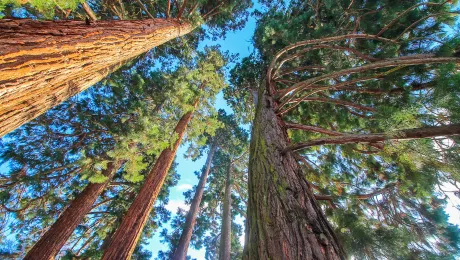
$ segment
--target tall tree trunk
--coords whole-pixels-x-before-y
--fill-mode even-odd
[[[232,162],[230,162],[227,171],[225,186],[224,203],[222,220],[221,237],[219,253],[219,260],[230,260],[231,246],[231,225],[232,221],[231,212],[231,206],[232,200],[231,196],[232,170]]]
[[[193,230],[196,220],[205,187],[210,170],[213,156],[218,146],[214,143],[212,143],[207,158],[206,165],[204,170],[200,177],[200,179],[186,219],[185,226],[183,230],[180,238],[179,243],[174,253],[173,260],[185,260],[187,255],[187,251],[189,246],[192,235]]]
[[[289,143],[286,131],[282,121],[275,113],[276,106],[271,97],[260,91],[252,132],[250,151],[248,190],[249,194],[245,250],[243,259],[335,259],[346,259],[345,253],[316,200],[303,173],[291,151],[283,152]]]
[[[175,132],[179,135],[173,146],[163,150],[154,165],[147,177],[141,189],[123,218],[122,222],[112,238],[102,258],[103,260],[124,259],[130,259],[140,236],[158,195],[163,185],[165,179],[176,154],[178,148],[185,133],[188,124],[192,118],[194,110],[183,115],[176,126]],[[197,99],[194,105],[194,109],[198,106],[199,99]]]
[[[131,59],[174,38],[184,35],[192,31],[193,27],[187,23],[180,23],[171,19],[152,19],[136,21],[98,21],[87,24],[83,21],[40,21],[28,19],[0,19],[0,137],[29,121],[72,96],[86,89],[99,81]]]
[[[46,232],[27,254],[24,259],[29,260],[45,260],[53,259],[72,234],[75,229],[80,223],[84,217],[91,209],[96,200],[106,187],[122,163],[121,160],[117,162],[110,162],[107,167],[102,173],[109,178],[103,183],[91,183],[87,185],[83,192],[79,194],[63,212],[56,221]]]

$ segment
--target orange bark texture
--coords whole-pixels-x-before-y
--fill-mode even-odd
[[[174,38],[184,35],[192,31],[193,27],[187,23],[182,23],[172,19],[154,19],[134,21],[99,21],[88,24],[84,21],[41,21],[26,19],[1,19],[0,24],[0,137],[31,120],[74,95],[86,89],[99,81],[131,59]]]

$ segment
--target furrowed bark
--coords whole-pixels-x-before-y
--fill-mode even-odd
[[[428,127],[400,130],[394,133],[387,133],[365,134],[346,135],[338,137],[323,138],[319,138],[308,142],[294,145],[287,149],[288,150],[295,151],[303,149],[308,147],[320,145],[338,144],[359,143],[372,143],[379,142],[387,140],[402,140],[413,139],[428,138],[444,136],[460,135],[460,124],[452,124],[452,125],[432,127]]]
[[[136,21],[98,21],[87,24],[83,21],[41,21],[26,19],[17,20],[11,19],[1,19],[0,25],[0,137],[29,121],[74,95],[97,83],[129,60],[145,52],[170,40],[188,33],[194,28],[189,23],[180,23],[171,19],[152,19]]]
[[[176,154],[178,148],[185,133],[188,123],[191,121],[194,111],[190,111],[183,115],[176,126],[175,132],[179,135],[173,146],[163,150],[154,165],[147,177],[141,189],[123,218],[122,222],[112,238],[108,246],[103,255],[102,260],[125,259],[130,259],[133,252],[158,195],[163,185],[165,179]],[[198,106],[199,99],[197,99],[194,105],[194,109]]]
[[[222,221],[221,236],[219,254],[219,260],[230,260],[231,248],[231,224],[232,220],[231,213],[231,206],[232,200],[231,196],[232,176],[232,164],[230,161],[227,171],[225,186],[225,190]]]
[[[281,120],[275,113],[275,105],[272,98],[261,91],[259,95],[259,100],[253,125],[250,152],[248,193],[249,193],[245,250],[243,260],[274,259],[346,259],[345,253],[321,209],[317,203],[305,176],[291,151],[283,153],[289,143],[286,131]]]
[[[72,234],[75,229],[80,223],[86,214],[91,210],[94,203],[99,196],[104,190],[121,164],[123,163],[120,161],[116,162],[110,162],[107,167],[102,173],[109,178],[103,183],[90,183],[71,203],[62,213],[56,221],[46,232],[27,254],[24,259],[29,260],[45,260],[53,259]]]
[[[199,183],[196,189],[195,194],[188,213],[187,216],[184,229],[183,230],[180,238],[179,243],[175,251],[173,258],[175,260],[185,260],[192,235],[197,216],[200,208],[200,205],[211,166],[213,156],[217,148],[216,144],[212,144],[208,155],[205,168],[202,174],[201,174]]]

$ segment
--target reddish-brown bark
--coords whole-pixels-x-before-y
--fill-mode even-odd
[[[200,177],[200,180],[196,189],[195,194],[193,199],[188,213],[186,219],[185,226],[183,230],[180,238],[179,243],[174,253],[173,260],[185,260],[192,235],[197,216],[199,211],[200,205],[211,166],[212,159],[217,148],[217,146],[213,144],[210,149],[207,159],[205,168],[203,172]]]
[[[230,260],[231,252],[231,224],[232,220],[231,213],[231,206],[232,200],[231,196],[232,178],[232,164],[231,161],[227,169],[227,173],[225,185],[224,201],[223,210],[221,230],[221,236],[219,254],[219,260]]]
[[[112,238],[102,258],[103,260],[124,259],[130,259],[133,252],[158,195],[163,185],[165,179],[176,154],[178,148],[185,133],[188,124],[192,118],[194,111],[190,111],[182,116],[175,128],[175,132],[178,134],[178,138],[175,142],[173,146],[162,151],[148,175],[141,189],[123,218],[122,222]],[[199,100],[197,99],[194,105],[195,109],[198,104]]]
[[[286,131],[280,118],[275,113],[276,106],[270,96],[260,93],[252,131],[250,151],[248,191],[249,195],[248,204],[247,224],[245,249],[243,259],[321,259],[334,260],[346,258],[344,251],[316,200],[301,168],[297,162],[294,153],[290,151],[284,152],[289,143]]]
[[[143,53],[172,39],[188,33],[193,29],[189,23],[181,23],[171,19],[152,19],[136,21],[131,20],[119,21],[98,21],[87,24],[83,21],[41,21],[26,19],[17,20],[9,19],[0,19],[0,137],[29,121],[61,102],[93,85],[131,59]]]
[[[46,232],[27,254],[24,259],[29,260],[46,260],[53,259],[72,234],[75,229],[80,223],[84,217],[92,208],[93,204],[108,184],[117,170],[120,166],[122,162],[110,162],[107,167],[102,173],[109,178],[103,183],[89,183],[86,187],[71,203],[63,212],[56,221]]]

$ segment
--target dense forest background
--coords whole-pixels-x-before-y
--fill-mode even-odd
[[[110,0],[96,1],[0,0],[0,228],[0,258],[10,259],[176,259],[455,259],[460,256],[460,166],[459,162],[460,106],[460,50],[458,14],[460,9],[456,1],[396,1],[390,0],[228,1]]]

